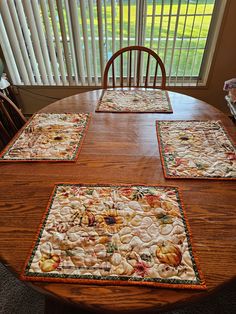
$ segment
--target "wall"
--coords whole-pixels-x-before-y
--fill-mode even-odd
[[[236,77],[236,37],[235,33],[236,27],[236,20],[235,16],[236,10],[236,0],[228,0],[218,41],[215,52],[212,66],[206,87],[191,87],[185,88],[181,87],[169,88],[172,90],[180,92],[200,99],[214,106],[223,111],[228,112],[224,97],[226,93],[223,90],[224,81],[234,77]],[[15,90],[17,99],[19,103],[22,107],[24,112],[28,114],[32,113],[36,111],[50,103],[54,102],[57,99],[63,98],[86,90],[85,88],[75,87],[22,87],[21,89]]]

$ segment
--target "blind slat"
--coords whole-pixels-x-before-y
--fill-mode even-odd
[[[145,5],[145,2],[142,3],[143,7],[141,9],[140,26],[140,30],[141,36],[140,34],[141,40],[140,45],[142,46],[146,46],[145,39],[146,41],[146,23],[147,9],[147,5]],[[140,75],[140,81],[142,86],[144,80],[144,78],[143,80],[144,64],[144,56],[147,54],[143,53],[141,55]]]
[[[178,6],[177,13],[177,17],[175,22],[174,39],[172,47],[171,57],[170,61],[169,72],[169,76],[168,74],[169,78],[169,85],[171,81],[171,76],[173,63],[175,50],[176,43],[177,33],[179,22],[179,15],[181,7],[181,0],[179,0],[177,6]]]
[[[65,61],[69,83],[71,85],[73,84],[72,71],[71,61],[68,44],[66,29],[65,25],[64,14],[64,9],[63,5],[62,0],[56,0],[58,12],[60,27],[62,38],[62,43],[64,51]]]
[[[95,85],[98,85],[97,67],[96,51],[95,36],[94,20],[93,5],[93,0],[89,0],[89,11],[90,21],[91,37],[92,51],[93,59],[92,57],[93,63],[94,77],[95,81]]]
[[[54,46],[53,38],[50,24],[49,20],[47,7],[46,4],[46,0],[40,0],[45,27],[46,32],[46,36],[48,44],[51,62],[52,62],[52,66],[55,80],[57,85],[59,85],[61,84],[60,75],[58,69],[57,59],[55,51]]]
[[[49,58],[48,50],[46,42],[44,33],[43,32],[43,24],[42,24],[40,15],[39,6],[38,2],[32,1],[32,8],[35,19],[35,23],[37,30],[41,48],[46,70],[47,71],[47,75],[50,85],[54,85],[54,82],[52,73],[51,64]]]
[[[98,26],[99,41],[99,45],[100,63],[100,73],[101,77],[103,77],[104,65],[104,42],[103,31],[102,14],[102,4],[100,0],[97,0],[97,8]]]
[[[173,7],[173,0],[170,0],[170,5],[168,19],[167,33],[166,38],[165,48],[164,53],[163,62],[166,63],[167,53],[168,43],[170,32],[170,26],[171,20],[172,16],[171,18]]]
[[[197,0],[195,6],[194,15],[192,25],[190,36],[190,38],[188,46],[187,55],[185,61],[185,65],[183,75],[182,85],[183,84],[185,80],[185,76],[188,65],[189,58],[189,54],[192,40],[194,30],[195,22],[195,17],[196,19],[195,15],[197,11],[198,1],[199,0]]]
[[[33,73],[29,56],[27,50],[22,32],[22,28],[19,27],[20,24],[16,9],[15,7],[14,0],[8,0],[8,6],[11,14],[12,22],[13,22],[16,34],[20,47],[22,55],[29,78],[32,85],[35,85],[36,83]]]
[[[92,83],[91,73],[90,60],[90,54],[88,40],[87,24],[86,17],[86,11],[85,4],[83,0],[80,0],[81,15],[82,21],[82,27],[84,42],[85,52],[85,56],[87,72],[87,76],[88,84],[91,85]]]
[[[40,72],[42,80],[44,85],[48,85],[49,83],[46,69],[42,52],[40,45],[40,43],[37,30],[33,13],[31,3],[29,0],[25,0],[21,3],[23,3],[24,10],[27,18],[28,24],[31,34],[32,42],[39,67]]]
[[[56,53],[59,65],[60,72],[63,85],[67,85],[68,83],[66,76],[66,72],[64,63],[64,59],[63,57],[61,44],[59,34],[56,17],[55,14],[55,7],[54,0],[48,0],[49,7],[51,20],[52,22],[52,26],[55,43]]]
[[[150,39],[150,43],[149,45],[150,49],[153,49],[153,45],[154,29],[155,23],[156,7],[156,0],[153,0],[152,7],[152,13],[151,18],[152,16],[151,25]],[[145,81],[145,85],[147,85],[150,81],[150,73],[149,69],[151,66],[152,62],[150,62],[150,58],[148,56],[147,65],[147,72],[146,70],[147,76]]]
[[[160,53],[161,40],[162,32],[163,19],[164,7],[164,0],[162,0],[161,9],[161,15],[159,29],[159,33],[157,39],[158,37],[157,52],[159,56]]]
[[[120,22],[120,50],[123,46],[123,22],[124,24],[123,17],[123,0],[120,0],[119,3],[120,19],[119,24]]]
[[[77,63],[77,70],[81,81],[81,85],[85,85],[84,65],[82,51],[81,47],[82,47],[81,37],[80,30],[80,25],[78,19],[78,8],[76,2],[77,1],[71,0],[69,2],[69,4],[71,19],[73,34],[73,38],[74,42],[76,59]]]
[[[127,46],[130,46],[130,23],[131,13],[130,0],[128,0],[128,14],[127,21],[128,19],[127,32]],[[130,57],[128,52],[127,57],[127,82],[129,82],[129,86],[131,84],[130,79]]]
[[[103,5],[104,19],[104,23],[103,21],[105,32],[105,59],[107,60],[109,57],[108,53],[109,47],[108,32],[108,28],[107,11],[107,6],[106,1],[103,1]]]
[[[119,40],[120,42],[120,48],[119,46],[120,50],[123,46],[123,0],[119,0],[119,18],[120,30],[119,28],[120,36]],[[122,87],[123,85],[123,55],[121,55],[120,62],[120,83]]]
[[[203,14],[201,20],[201,24],[199,30],[198,38],[194,53],[192,64],[190,77],[189,82],[191,85],[192,81],[192,76],[194,76],[194,72],[193,74],[195,63],[196,65],[197,53],[198,49],[200,40],[200,38],[202,30],[204,17],[206,12],[206,8],[207,0],[205,0],[204,8],[203,10]]]
[[[36,57],[35,53],[30,34],[30,31],[28,27],[26,18],[23,7],[22,2],[18,1],[15,2],[15,3],[18,16],[23,34],[24,34],[25,42],[29,55],[29,56],[32,66],[33,71],[37,84],[41,85],[42,83],[41,75],[40,75],[38,62]]]
[[[69,41],[71,54],[72,60],[72,67],[74,75],[74,77],[76,85],[79,85],[78,72],[77,73],[76,61],[75,50],[73,36],[72,26],[70,12],[69,5],[68,1],[71,1],[69,0],[65,0],[65,5],[67,20],[68,29],[69,37]]]
[[[116,24],[115,20],[116,14],[116,5],[115,0],[111,0],[111,10],[112,26],[112,51],[113,55],[115,53],[117,49],[116,48]],[[114,84],[116,84],[116,63],[114,63],[114,76],[113,74],[114,80]]]
[[[139,45],[139,37],[140,39],[139,32],[139,28],[140,6],[140,1],[138,0],[136,0],[136,7],[135,17],[136,15],[135,22],[135,31],[136,29],[135,36],[135,45]],[[133,57],[134,62],[133,71],[134,82],[138,81],[137,80],[137,73],[136,69],[137,61],[137,56],[136,52],[134,52]]]
[[[29,85],[30,83],[29,77],[25,66],[24,60],[22,56],[21,51],[13,24],[12,23],[11,16],[8,9],[7,2],[4,0],[0,2],[0,7],[2,14],[2,16],[6,31],[8,36],[10,40],[10,46],[11,44],[13,54],[18,65],[18,68],[21,76],[25,84]]]
[[[179,69],[180,61],[183,47],[185,32],[187,23],[186,22],[188,14],[190,0],[187,0],[186,9],[186,13],[183,26],[183,30],[182,35],[180,47],[179,56],[177,60],[176,70],[175,75],[175,86],[177,82],[177,76]]]
[[[1,15],[0,16],[0,41],[1,47],[3,51],[4,57],[7,63],[9,72],[10,73],[13,84],[19,85],[23,84],[21,83],[21,79],[18,70],[13,54],[4,25]]]

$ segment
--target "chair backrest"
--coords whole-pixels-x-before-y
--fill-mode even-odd
[[[2,93],[0,91],[0,149],[3,149],[6,145],[18,131],[26,122],[26,120],[24,116],[15,104],[6,96]]]
[[[152,50],[148,48],[141,46],[131,46],[120,49],[116,52],[109,60],[106,65],[104,72],[103,79],[103,88],[105,89],[109,87],[109,74],[110,66],[112,69],[111,77],[112,79],[112,83],[111,87],[126,87],[124,86],[132,87],[158,88],[165,89],[166,87],[166,73],[164,65],[160,57]],[[157,74],[160,74],[161,80],[158,80]],[[159,67],[160,71],[157,71]]]

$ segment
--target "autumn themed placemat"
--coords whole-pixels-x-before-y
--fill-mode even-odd
[[[124,285],[146,285],[175,288],[205,289],[205,284],[194,257],[189,230],[178,189],[174,187],[151,186],[111,185],[57,184],[54,189],[32,250],[23,270],[22,279],[36,281],[53,281]]]
[[[39,114],[35,114],[22,130],[17,134],[1,154],[0,161],[75,161],[79,153],[87,129],[90,116],[84,113],[41,113]]]
[[[130,113],[128,112],[149,113],[173,113],[172,108],[170,102],[169,96],[167,91],[163,90],[150,90],[105,90],[102,95],[98,103],[96,111],[99,112],[123,112]]]
[[[164,172],[166,178],[182,178],[205,179],[236,179],[236,150],[230,138],[219,121],[192,121],[157,121],[157,133]]]

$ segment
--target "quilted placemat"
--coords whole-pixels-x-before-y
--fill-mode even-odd
[[[22,279],[36,281],[36,280],[123,285],[146,285],[177,288],[205,289],[205,284],[194,257],[189,230],[178,189],[174,187],[117,185],[99,185],[57,184],[54,189],[32,250],[23,270]]]
[[[157,133],[164,172],[166,178],[217,179],[236,179],[236,150],[230,138],[219,121],[157,121]]]
[[[173,113],[172,109],[167,91],[163,90],[105,90],[102,95],[98,103],[96,111],[99,112],[115,112],[136,113],[134,112],[141,113]]]
[[[41,114],[36,114],[29,120],[25,126],[13,139],[0,155],[0,161],[75,161],[79,153],[87,129],[90,116],[84,113],[39,113]]]

